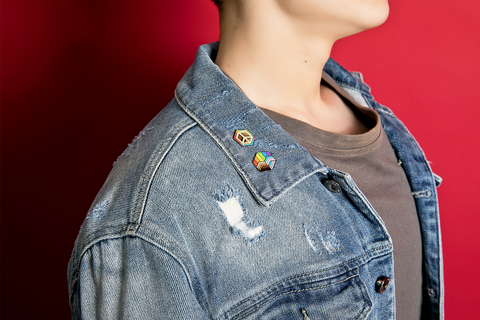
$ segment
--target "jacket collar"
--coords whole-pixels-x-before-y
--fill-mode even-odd
[[[200,46],[193,64],[179,83],[175,92],[176,98],[179,104],[217,144],[224,151],[251,191],[261,204],[268,206],[290,188],[312,174],[319,172],[326,174],[329,169],[317,159],[312,156],[286,132],[261,111],[213,62],[218,48],[218,42]],[[368,94],[368,86],[358,81],[344,69],[331,59],[327,63],[324,70],[340,85]],[[273,170],[259,171],[253,163],[256,153],[269,151],[276,160]],[[236,130],[247,129],[255,138],[253,145],[249,146],[242,146],[233,139]]]

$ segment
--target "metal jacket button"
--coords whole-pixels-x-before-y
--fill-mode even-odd
[[[336,181],[332,180],[325,180],[321,182],[323,183],[323,184],[330,192],[334,193],[338,193],[341,192],[341,188],[339,184]]]
[[[387,288],[389,284],[389,277],[386,277],[382,276],[377,279],[375,285],[377,293],[382,294]]]

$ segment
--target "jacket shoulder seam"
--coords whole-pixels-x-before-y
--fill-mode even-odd
[[[149,190],[154,177],[160,165],[163,161],[170,150],[178,139],[188,130],[197,125],[189,116],[188,118],[180,122],[168,132],[165,137],[160,143],[150,158],[146,167],[143,172],[140,185],[136,197],[127,230],[127,234],[135,234],[141,224],[142,219]]]

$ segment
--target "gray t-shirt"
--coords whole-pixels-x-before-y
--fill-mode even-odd
[[[422,242],[415,202],[406,176],[399,160],[396,156],[382,127],[380,118],[374,110],[359,105],[329,77],[324,75],[323,81],[336,91],[370,129],[367,133],[355,135],[345,135],[324,131],[301,121],[268,110],[262,109],[269,117],[291,135],[308,151],[315,157],[327,166],[350,174],[357,185],[383,220],[393,241],[395,270],[396,307],[398,320],[412,320],[421,318],[422,296]]]

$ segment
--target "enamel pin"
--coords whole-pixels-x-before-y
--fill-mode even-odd
[[[254,139],[253,135],[247,130],[236,130],[234,136],[234,140],[235,140],[240,144],[243,146],[246,146],[253,145]]]
[[[258,152],[255,157],[253,163],[257,168],[259,171],[272,170],[274,166],[276,161],[274,157],[268,152]]]

